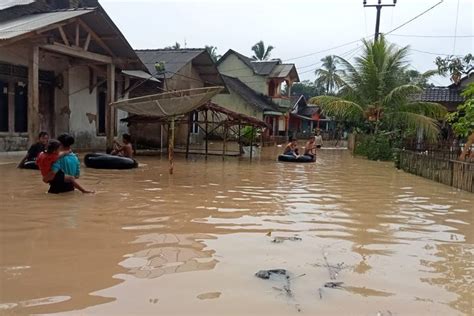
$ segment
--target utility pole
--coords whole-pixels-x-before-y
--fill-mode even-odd
[[[382,7],[395,7],[397,0],[393,0],[393,4],[382,4],[382,0],[377,0],[378,2],[378,4],[371,5],[367,5],[367,0],[363,0],[363,3],[364,7],[375,7],[377,10],[376,24],[375,33],[375,41],[377,41],[379,36],[379,32],[380,20],[381,11]]]

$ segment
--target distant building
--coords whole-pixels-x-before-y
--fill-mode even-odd
[[[167,91],[181,90],[213,86],[225,86],[224,80],[219,73],[218,69],[210,55],[206,49],[148,49],[144,50],[136,50],[136,53],[147,69],[154,78],[159,80],[159,82],[149,81],[139,85],[130,92],[130,98],[161,93]],[[139,145],[154,147],[167,144],[167,131],[164,127],[164,124],[159,124],[155,123],[142,123],[130,125],[130,131],[133,137]],[[187,125],[183,124],[177,127],[175,140],[178,145],[182,145],[186,143],[187,135]],[[203,137],[203,133],[197,126],[197,124],[192,124],[191,131],[191,143],[196,143],[201,141]],[[199,114],[196,112],[190,114],[189,120],[196,123],[199,119]],[[154,65],[159,64],[164,68],[158,71]]]
[[[427,88],[420,94],[414,97],[417,100],[427,102],[433,102],[438,103],[444,105],[449,112],[456,111],[459,105],[465,102],[465,98],[461,94],[466,87],[471,83],[474,83],[474,76],[470,75],[462,78],[458,84],[452,84],[446,87],[431,87]]]
[[[0,151],[25,150],[28,142],[32,144],[40,131],[48,131],[53,138],[66,131],[76,137],[76,148],[93,149],[111,147],[113,139],[125,126],[119,124],[118,120],[128,114],[113,109],[108,104],[116,99],[128,96],[127,92],[134,83],[150,77],[145,67],[120,31],[96,0],[10,0],[0,6]]]
[[[265,131],[265,136],[269,137],[278,136],[288,136],[289,132],[289,124],[290,112],[293,105],[290,98],[291,92],[291,87],[294,82],[299,82],[299,78],[295,65],[284,63],[280,60],[276,59],[265,61],[256,61],[233,50],[229,50],[221,57],[217,63],[219,72],[224,75],[224,79],[228,85],[229,89],[229,94],[221,94],[213,98],[213,101],[234,111],[252,116],[265,121],[270,127]]]

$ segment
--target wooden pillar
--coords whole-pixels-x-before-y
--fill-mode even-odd
[[[241,123],[239,120],[238,129],[238,141],[239,153],[240,157],[242,155],[242,151],[241,136]]]
[[[250,145],[250,161],[252,160],[253,154],[253,145],[254,139],[253,126],[251,130]]]
[[[39,46],[33,46],[29,57],[28,74],[28,112],[27,116],[28,124],[28,131],[29,145],[33,144],[36,140],[39,133],[39,90]]]
[[[109,152],[113,150],[114,133],[115,129],[114,124],[115,126],[115,112],[112,108],[110,104],[115,101],[115,64],[107,64],[107,104],[105,114],[106,122],[106,151]]]
[[[208,155],[208,110],[206,110],[205,113],[205,158],[207,161]]]
[[[170,126],[170,130],[168,144],[168,148],[169,168],[169,173],[172,174],[173,174],[174,168],[174,143],[175,123],[175,117],[172,117],[171,119]]]
[[[188,129],[187,133],[186,148],[186,154],[185,156],[187,160],[189,156],[190,138],[192,126],[192,122],[193,114],[189,114],[188,119]]]
[[[224,130],[223,143],[223,147],[222,158],[224,161],[225,157],[227,148],[227,139],[228,129],[228,125],[224,123]]]
[[[14,122],[15,98],[15,82],[9,80],[8,85],[8,126],[9,130],[7,130],[11,133],[14,133]]]

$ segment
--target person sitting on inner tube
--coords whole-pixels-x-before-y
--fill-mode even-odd
[[[133,158],[133,150],[131,142],[131,137],[130,135],[126,133],[122,135],[122,140],[124,144],[124,145],[119,144],[115,139],[114,142],[114,150],[110,153],[113,155],[121,156],[131,158]]]
[[[311,137],[306,144],[305,149],[304,155],[312,157],[314,160],[314,158],[316,154],[315,150],[316,152],[315,138],[313,137]]]
[[[17,167],[20,168],[24,168],[25,163],[29,161],[35,161],[39,155],[41,153],[45,150],[49,140],[49,136],[47,132],[42,131],[41,133],[40,131],[38,138],[38,142],[32,145],[31,146],[28,151],[24,158],[21,160]]]
[[[299,155],[297,144],[297,140],[293,138],[290,141],[287,145],[284,150],[284,155],[291,155],[296,157],[296,159]]]

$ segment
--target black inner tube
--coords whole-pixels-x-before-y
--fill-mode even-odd
[[[90,168],[103,169],[130,169],[139,167],[137,161],[131,158],[112,155],[99,153],[92,153],[86,155],[84,159],[85,165]]]
[[[316,158],[308,155],[304,155],[297,157],[296,157],[292,155],[279,155],[278,157],[278,161],[287,162],[307,163],[311,162],[315,162]]]

